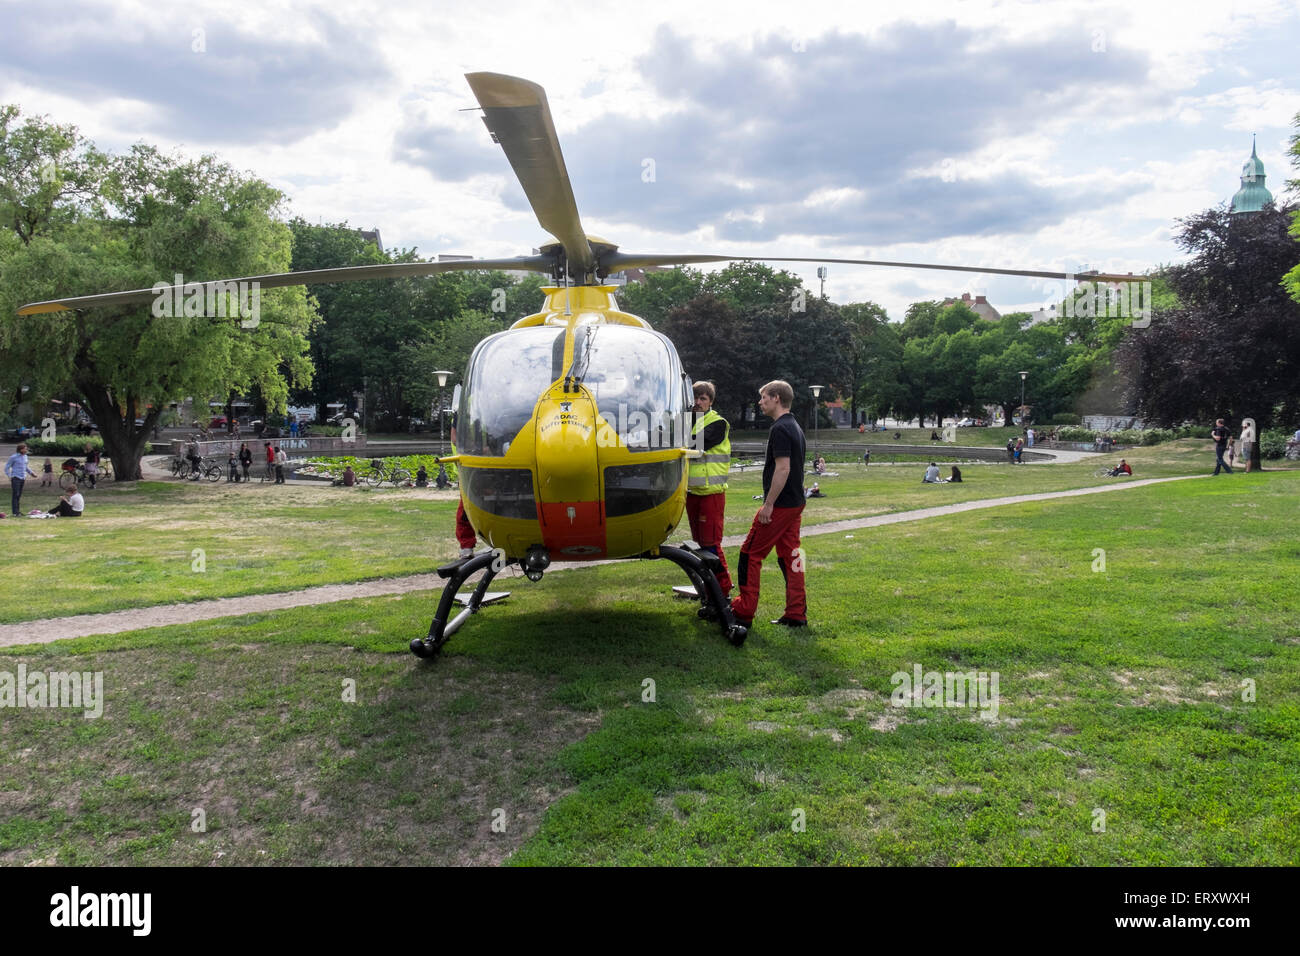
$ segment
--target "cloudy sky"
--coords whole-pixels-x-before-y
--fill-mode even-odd
[[[493,71],[528,77],[546,88],[586,229],[632,252],[688,252],[888,259],[1035,269],[1099,268],[1133,273],[1182,257],[1172,240],[1177,219],[1231,198],[1254,133],[1274,196],[1296,175],[1286,151],[1300,105],[1300,10],[1295,2],[1228,0],[1132,3],[913,2],[848,14],[844,2],[769,2],[542,3],[347,2],[184,3],[0,0],[0,100],[78,127],[101,148],[120,150],[141,139],[186,153],[214,152],[285,191],[291,215],[381,230],[386,246],[481,256],[526,255],[542,237],[504,158],[479,120],[464,72]],[[838,265],[831,267],[826,293],[837,302],[877,300],[898,320],[910,301],[981,292],[1004,312],[1060,299],[1064,286],[1033,280]],[[815,265],[797,271],[816,289]]]

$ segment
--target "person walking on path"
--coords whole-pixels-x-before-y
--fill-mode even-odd
[[[1221,418],[1216,420],[1216,424],[1210,435],[1215,442],[1216,464],[1213,474],[1216,477],[1220,472],[1221,468],[1229,474],[1233,473],[1231,467],[1224,459],[1230,434],[1229,430],[1225,427],[1224,420]]]
[[[702,457],[689,461],[686,509],[692,537],[702,549],[717,556],[721,563],[721,570],[716,576],[724,597],[730,598],[732,583],[722,544],[727,483],[731,460],[731,447],[729,437],[729,423],[713,409],[717,389],[712,382],[700,381],[693,384],[695,420],[692,429],[692,446],[703,451]]]
[[[778,563],[786,583],[786,606],[784,615],[774,623],[801,628],[807,624],[804,557],[800,542],[801,516],[806,503],[802,481],[806,452],[805,436],[790,411],[794,392],[788,383],[776,379],[760,389],[759,405],[762,412],[773,420],[768,439],[763,475],[764,501],[741,548],[738,565],[740,595],[731,604],[737,622],[749,627],[758,608],[762,562],[775,546],[778,552]]]
[[[252,453],[245,441],[241,446],[238,456],[238,459],[242,469],[243,479],[246,483],[251,480],[250,471],[251,471]]]
[[[11,494],[12,514],[16,517],[21,515],[20,504],[25,482],[28,477],[37,477],[36,473],[30,470],[27,452],[27,443],[20,443],[13,454],[8,458],[5,468],[5,475],[9,477],[11,482]]]
[[[274,460],[276,477],[274,483],[281,484],[285,483],[284,469],[288,462],[287,455],[281,446],[275,450]]]
[[[1245,473],[1251,473],[1253,464],[1253,447],[1255,439],[1254,419],[1245,419],[1243,423],[1240,438],[1240,459],[1245,462]]]

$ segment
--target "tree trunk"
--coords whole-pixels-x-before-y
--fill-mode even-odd
[[[82,388],[83,398],[91,410],[103,441],[105,457],[110,458],[115,481],[140,480],[140,463],[151,430],[161,413],[161,409],[156,407],[149,412],[141,428],[135,427],[133,403],[128,409],[129,418],[123,418],[116,403],[112,401],[104,388]]]

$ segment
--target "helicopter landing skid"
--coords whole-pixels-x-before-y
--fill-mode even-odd
[[[440,577],[448,579],[441,596],[436,615],[431,623],[427,637],[411,639],[410,650],[421,658],[435,656],[456,631],[483,605],[506,595],[499,593],[489,595],[488,588],[493,579],[508,563],[501,552],[492,550],[441,566],[436,570]],[[485,573],[468,598],[462,598],[457,594],[465,581],[481,570]],[[454,618],[448,620],[452,605],[458,601],[465,606]]]
[[[696,595],[703,595],[698,613],[701,618],[718,623],[729,642],[738,647],[743,644],[747,635],[747,628],[736,620],[729,603],[724,597],[714,572],[721,570],[721,564],[717,556],[710,552],[684,547],[660,545],[655,556],[671,560],[684,570],[694,585]]]

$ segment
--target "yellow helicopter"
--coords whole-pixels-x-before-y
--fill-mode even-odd
[[[670,340],[641,319],[618,310],[614,286],[601,283],[609,274],[630,268],[736,261],[759,261],[757,257],[718,255],[626,254],[613,243],[584,233],[544,91],[531,81],[495,73],[466,74],[494,141],[501,145],[543,229],[555,237],[534,255],[508,258],[383,264],[200,282],[207,296],[247,282],[258,288],[429,275],[454,270],[532,270],[552,275],[543,309],[477,344],[455,399],[458,454],[442,459],[459,463],[462,505],[473,528],[492,549],[438,568],[446,583],[428,635],[409,642],[417,656],[435,655],[466,620],[488,602],[490,581],[508,565],[519,563],[528,579],[538,581],[551,562],[655,557],[671,560],[685,570],[702,602],[699,616],[717,622],[733,645],[744,643],[747,629],[736,621],[715,577],[719,559],[689,542],[680,547],[665,544],[685,508],[688,459],[699,454],[690,437],[691,383]],[[1131,282],[1135,277],[864,260],[763,257],[762,261],[844,263],[1066,279]],[[160,287],[55,300],[23,306],[18,314],[142,304],[191,287]],[[483,575],[455,618],[449,616],[462,584],[481,571]]]

